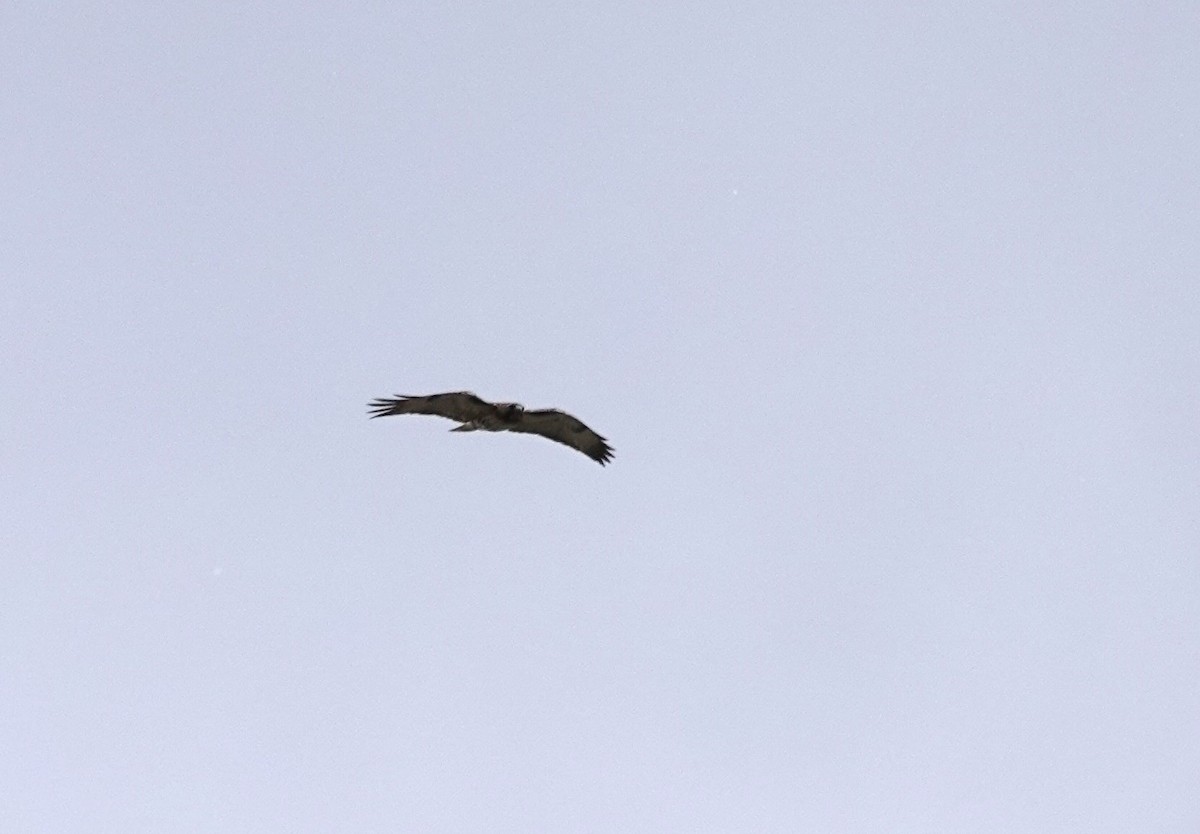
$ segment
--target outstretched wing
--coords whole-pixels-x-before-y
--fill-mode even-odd
[[[610,461],[614,452],[604,439],[579,420],[571,415],[555,409],[524,411],[519,420],[504,427],[511,431],[537,434],[575,449],[603,465]]]
[[[413,414],[434,415],[466,423],[492,413],[494,406],[470,392],[454,392],[426,396],[398,395],[394,398],[380,398],[371,402],[368,407],[371,418],[394,415]]]

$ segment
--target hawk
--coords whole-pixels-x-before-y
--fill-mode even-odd
[[[370,418],[408,414],[435,415],[460,422],[451,432],[488,431],[508,431],[540,435],[581,452],[604,466],[613,458],[613,451],[604,438],[573,416],[557,409],[528,410],[518,403],[491,403],[470,392],[453,392],[425,396],[397,395],[393,398],[379,398],[368,404]]]

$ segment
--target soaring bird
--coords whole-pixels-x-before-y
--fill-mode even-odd
[[[425,396],[397,395],[393,398],[378,398],[368,405],[370,418],[407,414],[435,415],[460,422],[451,432],[488,431],[507,431],[536,434],[578,450],[603,466],[612,459],[613,451],[604,438],[573,416],[557,409],[527,410],[519,403],[491,403],[470,392],[453,392]]]

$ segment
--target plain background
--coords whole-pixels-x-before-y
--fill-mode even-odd
[[[1200,284],[1200,6],[1194,3],[419,3],[7,4],[0,11],[0,434],[0,826],[6,832],[943,832],[1200,831]],[[367,421],[365,403],[376,395],[462,390],[575,412],[615,446],[608,468],[534,436],[452,435],[433,417]]]

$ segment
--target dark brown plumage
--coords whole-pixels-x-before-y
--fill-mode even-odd
[[[537,434],[577,450],[603,465],[612,460],[613,452],[606,440],[570,414],[554,409],[527,410],[518,403],[490,403],[470,392],[455,392],[425,396],[397,395],[393,398],[378,398],[368,405],[371,418],[407,414],[423,414],[443,417],[457,421],[462,424],[450,430],[457,432],[481,430],[488,431],[508,431]]]

